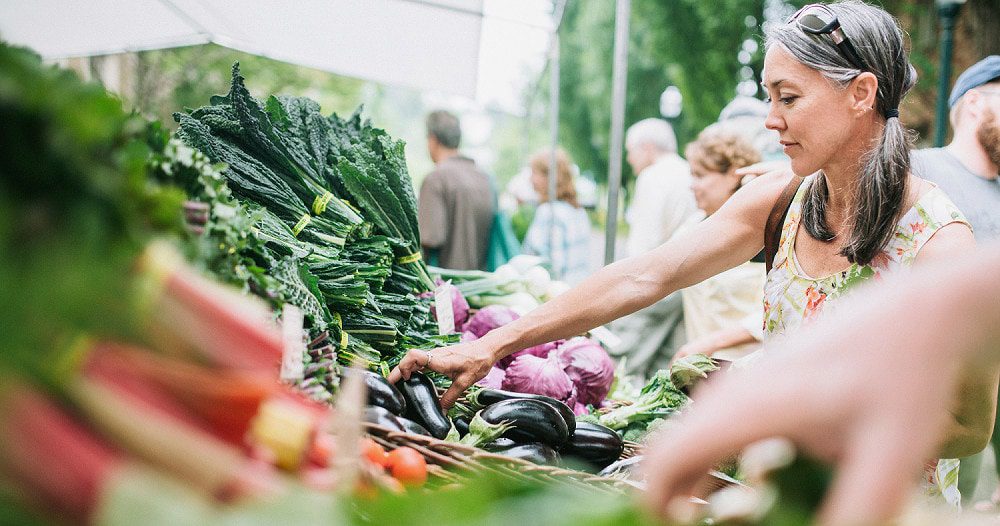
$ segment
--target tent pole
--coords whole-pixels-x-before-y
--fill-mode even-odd
[[[558,146],[559,120],[559,103],[560,51],[558,32],[554,33],[549,57],[550,61],[550,142],[551,146],[549,158],[548,183],[548,202],[552,208],[557,200],[557,194],[558,170],[556,153]],[[559,270],[551,260],[555,252],[556,234],[555,211],[553,207],[550,211],[550,228],[549,235],[550,239],[548,256],[552,265],[552,279],[561,279]]]
[[[618,207],[621,178],[626,84],[627,76],[627,61],[629,22],[631,7],[631,0],[616,0],[616,7],[613,74],[612,79],[612,106],[610,136],[608,187],[608,209],[606,221],[606,230],[604,260],[606,266],[615,261],[615,247],[618,219]]]

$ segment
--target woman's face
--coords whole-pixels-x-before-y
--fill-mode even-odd
[[[763,83],[771,100],[769,113],[764,125],[769,129],[777,131],[785,154],[790,158],[793,171],[800,176],[807,176],[829,165],[852,139],[856,139],[856,110],[852,109],[852,99],[848,90],[838,89],[817,71],[799,62],[779,45],[773,45],[767,50],[763,75]]]
[[[534,189],[542,201],[544,201],[548,194],[548,180],[546,175],[536,170],[532,170],[531,177],[531,182]]]
[[[708,216],[717,211],[735,192],[739,187],[740,178],[735,173],[735,168],[727,172],[711,171],[699,166],[692,164],[691,168],[692,180],[691,188],[694,194],[697,206]]]

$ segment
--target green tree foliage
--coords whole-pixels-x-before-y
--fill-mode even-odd
[[[736,58],[744,40],[753,39],[759,45],[749,64],[759,81],[763,61],[762,28],[765,6],[775,3],[764,0],[633,0],[630,22],[629,61],[625,126],[643,118],[659,116],[659,95],[667,85],[676,85],[683,95],[683,113],[673,122],[681,147],[706,126],[715,121],[724,105],[735,96],[742,66]],[[598,181],[606,181],[609,148],[611,77],[613,59],[614,1],[579,0],[568,2],[560,33],[561,55],[560,141],[583,170],[592,172]],[[902,120],[919,132],[923,143],[932,133],[939,70],[940,21],[934,0],[884,0],[878,3],[898,18],[910,41],[911,59],[919,74],[919,82],[902,106]],[[952,82],[964,69],[986,55],[1000,53],[1000,32],[991,30],[1000,20],[1000,4],[995,0],[968,0],[961,10],[956,27]],[[793,10],[805,4],[806,0],[791,0],[784,2]],[[625,165],[626,184],[632,177],[630,169]],[[543,93],[535,93],[536,101],[544,99]]]
[[[625,125],[650,117],[659,117],[659,96],[668,85],[677,85],[684,99],[682,114],[673,122],[681,145],[717,118],[720,111],[736,94],[735,88],[740,80],[737,55],[745,38],[759,37],[764,0],[724,0],[709,2],[694,0],[636,0],[632,3]],[[613,59],[614,2],[577,1],[568,3],[560,33],[561,59],[560,140],[583,171],[591,171],[598,181],[605,181],[608,168],[610,121],[611,75]],[[763,51],[757,50],[751,63],[758,75]],[[748,28],[747,16],[754,17]],[[624,173],[631,174],[626,165]]]
[[[307,96],[320,103],[325,113],[335,112],[349,115],[360,102],[363,81],[340,76],[268,58],[240,52],[211,44],[142,52],[132,55],[127,62],[133,71],[126,73],[134,79],[130,86],[124,86],[120,94],[126,103],[146,114],[172,126],[171,113],[179,108],[202,106],[206,93],[222,94],[228,92],[230,66],[235,62],[241,62],[244,71],[255,79],[255,95],[285,93]]]

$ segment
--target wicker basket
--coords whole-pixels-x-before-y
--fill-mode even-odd
[[[432,479],[429,484],[440,486],[461,482],[471,475],[487,474],[521,481],[528,474],[547,482],[562,483],[618,494],[639,486],[631,481],[609,477],[602,477],[579,471],[552,466],[539,465],[526,461],[488,452],[474,447],[440,440],[422,435],[398,432],[373,424],[365,424],[368,432],[373,439],[389,450],[404,446],[410,447],[422,454],[428,463],[428,472]]]

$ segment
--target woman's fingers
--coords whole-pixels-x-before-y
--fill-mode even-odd
[[[454,404],[469,387],[477,380],[467,375],[460,375],[454,379],[452,384],[441,398],[441,405],[446,410],[452,407]]]
[[[922,462],[912,447],[923,448],[911,440],[905,440],[907,422],[889,422],[877,429],[867,426],[863,429],[855,429],[857,436],[853,445],[844,452],[844,457],[837,465],[837,474],[824,502],[819,517],[820,524],[830,525],[851,524],[882,524],[888,522],[903,505],[919,478]]]
[[[422,370],[427,363],[427,352],[420,350],[410,350],[399,363],[390,373],[388,377],[388,381],[394,384],[402,380],[408,380],[413,373]]]

